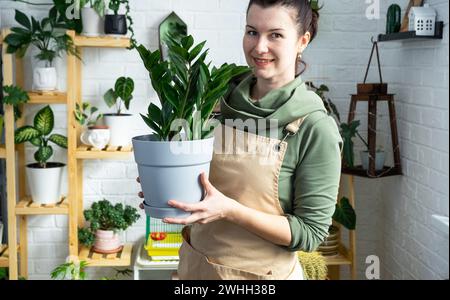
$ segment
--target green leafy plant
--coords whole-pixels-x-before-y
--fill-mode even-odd
[[[99,16],[104,17],[105,13],[105,9],[107,5],[107,1],[103,0],[74,0],[78,2],[77,3],[78,7],[82,8],[88,5],[96,11]]]
[[[109,277],[105,276],[100,279],[103,280],[118,280],[121,278],[125,278],[131,276],[131,274],[134,272],[130,269],[126,269],[122,270],[114,268],[115,272],[115,275],[111,277]]]
[[[79,58],[79,55],[70,36],[69,36],[63,31],[57,29],[57,10],[55,9],[49,11],[49,16],[43,19],[39,22],[33,17],[30,19],[23,13],[18,10],[15,10],[15,21],[21,25],[21,27],[11,27],[12,32],[5,37],[5,41],[7,44],[7,53],[16,53],[22,58],[31,44],[39,49],[39,53],[35,57],[40,60],[46,62],[46,67],[51,66],[54,59],[64,53],[74,55]]]
[[[323,4],[321,5],[319,5],[319,0],[310,0],[310,4],[312,9],[317,12],[321,9],[323,8]]]
[[[56,279],[62,280],[66,279],[71,280],[83,280],[86,278],[86,274],[85,269],[88,264],[86,261],[80,261],[78,262],[68,262],[60,265],[55,268],[51,273],[51,278],[55,280]]]
[[[93,245],[95,232],[97,230],[112,230],[114,231],[126,229],[138,220],[140,216],[135,208],[128,205],[124,206],[120,203],[113,205],[107,200],[103,198],[103,200],[93,203],[90,209],[84,210],[84,216],[87,222],[89,222],[89,227],[79,229],[78,234],[78,238],[81,243],[89,247]]]
[[[125,15],[128,22],[128,29],[131,33],[130,39],[131,45],[129,49],[134,48],[136,44],[136,40],[134,38],[135,33],[134,32],[133,25],[134,23],[132,18],[130,14],[130,9],[129,0],[110,0],[108,8],[112,10],[116,16],[117,15],[118,15],[121,4],[125,5]]]
[[[53,154],[53,149],[49,143],[49,141],[63,148],[67,148],[67,139],[65,136],[58,134],[51,134],[54,126],[54,115],[49,105],[48,105],[38,111],[34,118],[34,126],[27,125],[16,129],[15,134],[15,144],[29,142],[38,148],[34,155],[35,159],[43,169],[46,167],[46,163]]]
[[[13,105],[14,107],[14,112],[15,120],[19,119],[22,115],[20,110],[19,107],[20,104],[23,104],[28,102],[29,98],[28,94],[21,88],[17,86],[11,85],[6,85],[8,86],[3,86],[3,90],[4,94],[3,101],[4,104]]]
[[[122,102],[127,110],[129,109],[130,103],[133,98],[132,94],[134,90],[134,82],[132,78],[126,77],[121,77],[116,80],[114,89],[109,89],[104,95],[104,100],[106,104],[110,107],[116,105],[117,114],[121,114],[122,106]]]
[[[350,123],[346,123],[341,121],[340,115],[336,106],[327,96],[327,92],[329,92],[329,88],[325,85],[316,86],[311,82],[307,82],[307,84],[322,100],[326,109],[327,109],[329,115],[333,116],[335,120],[340,128],[340,133],[343,140],[343,148],[342,152],[343,156],[343,162],[345,166],[350,167],[354,167],[354,146],[353,139],[356,135],[362,141],[368,151],[368,144],[365,139],[361,136],[357,130],[360,124],[360,120],[354,120]]]
[[[169,60],[163,61],[159,50],[152,52],[140,44],[137,49],[144,64],[150,75],[151,83],[159,98],[161,108],[152,103],[148,107],[147,115],[140,114],[146,124],[153,130],[158,138],[163,141],[171,140],[175,137],[181,138],[180,131],[184,129],[184,139],[189,140],[203,139],[209,137],[214,129],[210,125],[210,117],[214,108],[218,102],[227,92],[230,81],[233,77],[248,71],[248,67],[238,66],[231,64],[224,64],[219,68],[214,67],[209,71],[210,63],[205,63],[208,50],[202,51],[206,41],[194,46],[194,40],[192,36],[188,36],[181,39],[180,43],[172,38],[168,44],[169,50]],[[177,128],[171,128],[174,120],[183,120],[184,125]]]
[[[86,125],[88,127],[96,125],[99,120],[103,117],[103,114],[99,113],[98,112],[98,108],[91,106],[91,104],[87,102],[83,102],[82,104],[76,103],[76,108],[74,112],[75,119],[76,119],[78,123],[82,126]]]
[[[354,230],[356,226],[356,214],[353,208],[349,202],[349,199],[345,197],[342,197],[340,201],[336,204],[336,208],[334,213],[332,217],[333,220],[339,223],[349,230]]]

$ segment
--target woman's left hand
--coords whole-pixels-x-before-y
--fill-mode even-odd
[[[168,204],[173,207],[192,213],[189,217],[183,219],[175,218],[164,218],[163,222],[175,224],[190,224],[195,223],[206,224],[217,220],[229,218],[232,213],[234,208],[238,205],[238,202],[224,195],[219,191],[210,183],[208,178],[205,173],[200,174],[201,182],[206,192],[206,196],[202,201],[192,204],[183,203],[175,200],[169,200]]]

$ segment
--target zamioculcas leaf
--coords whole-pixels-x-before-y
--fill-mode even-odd
[[[31,126],[23,126],[25,127],[18,128],[15,132],[15,143],[17,144],[33,140],[41,135],[40,131],[39,131]]]
[[[50,141],[63,148],[67,148],[67,138],[65,136],[58,134],[53,134],[49,137],[49,141]]]
[[[31,30],[31,25],[30,21],[26,15],[18,10],[15,10],[15,20],[20,24],[29,30]]]
[[[36,115],[34,119],[34,127],[38,130],[39,130],[42,135],[48,135],[53,130],[54,124],[54,116],[50,106],[47,105],[39,111]]]
[[[45,163],[53,154],[53,150],[51,146],[45,146],[40,148],[35,152],[34,157],[37,162],[41,163]]]

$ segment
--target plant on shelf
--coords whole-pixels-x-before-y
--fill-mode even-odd
[[[94,251],[102,253],[115,253],[120,251],[122,247],[118,234],[118,230],[125,230],[139,219],[140,216],[135,208],[128,205],[124,207],[121,203],[113,205],[108,200],[104,199],[103,200],[93,203],[90,209],[84,210],[84,216],[87,222],[89,222],[89,227],[85,228],[80,228],[78,232],[78,238],[81,243],[89,247],[93,246]]]
[[[74,114],[75,118],[80,125],[83,126],[89,127],[96,126],[98,121],[102,118],[103,118],[103,114],[102,114],[98,112],[98,108],[93,106],[88,102],[83,102],[82,104],[76,103],[76,108],[74,112]]]
[[[108,114],[104,114],[104,119],[105,123],[110,129],[111,134],[110,139],[110,146],[128,146],[131,142],[130,134],[133,115],[123,112],[123,107],[128,110],[130,107],[130,103],[133,98],[134,82],[132,78],[126,77],[121,77],[116,80],[114,88],[109,89],[104,95],[104,100],[108,107],[111,107],[115,106],[117,112]]]
[[[333,116],[340,129],[340,133],[343,140],[343,148],[342,152],[343,156],[343,166],[349,168],[354,168],[354,147],[353,138],[357,136],[361,140],[366,149],[360,152],[361,160],[364,169],[368,169],[369,146],[366,140],[359,134],[358,129],[360,125],[360,120],[354,120],[349,123],[342,122],[336,105],[327,97],[326,93],[329,92],[329,88],[325,85],[315,86],[311,81],[306,83],[322,100],[324,105],[327,110],[329,115]],[[381,146],[376,149],[376,169],[378,170],[383,168],[384,162],[384,152]]]
[[[26,169],[30,188],[33,201],[41,204],[58,202],[62,199],[60,191],[62,174],[65,164],[58,162],[47,162],[53,154],[53,149],[49,142],[51,142],[63,148],[67,149],[67,138],[60,134],[52,133],[54,126],[54,115],[52,109],[47,105],[38,111],[34,118],[33,126],[26,125],[15,130],[15,143],[18,144],[26,142],[30,142],[34,146],[38,148],[34,155],[34,157],[37,163],[28,164]]]
[[[91,36],[98,36],[102,34],[104,30],[104,22],[105,10],[107,6],[108,2],[107,0],[74,0],[76,5],[77,9],[81,8],[82,30],[82,35]]]
[[[214,67],[210,70],[210,63],[205,62],[208,50],[203,51],[206,41],[200,43],[194,46],[194,40],[192,36],[186,36],[179,42],[172,38],[168,44],[168,60],[162,60],[160,50],[150,51],[145,46],[141,45],[136,48],[149,74],[152,85],[158,96],[161,106],[150,103],[148,107],[147,115],[141,115],[144,121],[155,133],[133,138],[133,147],[144,194],[148,196],[144,202],[147,213],[156,218],[160,218],[170,215],[187,215],[178,210],[167,206],[167,199],[190,199],[193,203],[201,200],[203,192],[198,183],[198,177],[202,171],[208,173],[212,152],[214,124],[211,120],[211,115],[215,106],[228,90],[230,81],[234,77],[250,70],[249,68],[232,64],[224,64],[218,68]],[[170,146],[175,144],[185,148],[190,147],[203,150],[193,155],[185,152],[179,153]],[[183,171],[183,178],[179,178],[181,167]],[[178,187],[171,186],[175,182]]]
[[[129,0],[110,0],[108,8],[113,11],[114,14],[110,15],[108,13],[105,17],[105,33],[110,34],[116,34],[123,35],[127,34],[127,28],[131,33],[131,49],[135,46],[134,32],[133,27],[133,21],[130,14],[130,9]],[[121,5],[125,5],[125,14],[119,14],[119,10]],[[127,20],[128,22],[128,28],[127,25]]]
[[[7,53],[16,53],[19,57],[23,57],[31,44],[39,50],[35,58],[40,61],[45,63],[45,67],[35,67],[33,73],[33,84],[35,89],[43,91],[48,90],[55,90],[57,85],[57,77],[56,70],[53,66],[54,59],[59,57],[64,53],[74,55],[79,58],[79,56],[71,38],[62,30],[57,28],[56,15],[56,10],[51,10],[48,16],[39,21],[32,16],[30,20],[25,14],[18,10],[15,10],[15,19],[22,27],[12,27],[11,32],[4,39],[7,44]]]
[[[3,103],[9,105],[13,105],[14,109],[14,117],[15,121],[20,118],[22,114],[20,110],[19,105],[28,102],[29,98],[28,94],[24,90],[17,86],[12,85],[3,86]],[[2,136],[4,117],[0,112],[0,140]]]
[[[85,269],[88,265],[89,264],[85,261],[78,261],[76,262],[72,261],[70,262],[64,263],[56,267],[51,273],[51,278],[55,280],[65,280],[63,279],[72,280],[82,280],[86,279],[86,275]]]

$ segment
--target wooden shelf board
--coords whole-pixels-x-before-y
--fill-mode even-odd
[[[415,31],[400,32],[388,34],[379,34],[378,37],[378,42],[399,41],[413,41],[435,39],[442,39],[443,37],[443,25],[444,25],[442,21],[439,21],[435,23],[435,34],[432,36],[422,36],[416,35]]]
[[[75,46],[82,47],[96,47],[119,48],[126,48],[130,46],[130,39],[126,37],[98,36],[100,37],[91,37],[76,35],[74,41]]]
[[[123,147],[121,146],[118,147],[108,146],[103,149],[96,149],[90,146],[78,146],[76,153],[76,159],[128,159],[132,158],[133,151],[132,146]]]
[[[6,150],[5,145],[0,145],[0,158],[6,158]]]
[[[351,265],[352,263],[348,250],[342,245],[340,245],[338,252],[338,254],[333,256],[322,256],[325,258],[327,266],[328,265]]]
[[[125,266],[130,266],[131,264],[132,244],[125,244],[123,248],[120,252],[113,254],[103,254],[94,252],[89,248],[82,246],[79,252],[79,257],[77,258],[81,261],[83,260],[88,263],[88,267],[102,267]]]
[[[67,198],[63,197],[61,201],[57,203],[47,204],[42,204],[34,203],[30,197],[27,197],[16,204],[16,215],[63,215],[69,213],[69,207]]]
[[[67,93],[58,91],[51,92],[47,92],[31,91],[32,92],[28,92],[29,98],[28,104],[66,104],[67,102]]]
[[[380,171],[376,171],[375,176],[369,176],[368,171],[364,169],[361,165],[350,168],[342,168],[342,173],[350,175],[360,176],[361,177],[374,178],[378,178],[390,176],[402,175],[402,173],[398,168],[386,166],[381,170]]]

